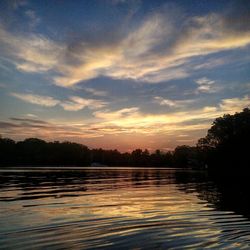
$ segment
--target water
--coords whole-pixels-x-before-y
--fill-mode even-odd
[[[60,170],[56,169],[36,170],[0,170],[0,249],[183,249],[187,248],[196,249],[250,249],[250,231],[249,206],[245,194],[231,183],[226,188],[209,179],[205,173],[200,172],[165,169],[90,169]]]

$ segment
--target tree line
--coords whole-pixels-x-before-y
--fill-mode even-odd
[[[95,166],[101,165],[114,166],[135,166],[148,167],[152,166],[159,167],[170,167],[179,165],[183,167],[186,165],[185,160],[184,151],[193,148],[188,146],[177,147],[174,152],[164,152],[157,150],[151,154],[148,150],[137,149],[131,152],[122,153],[117,150],[91,149],[84,145],[67,141],[63,142],[56,141],[52,142],[47,142],[37,138],[29,138],[22,141],[15,142],[14,140],[7,138],[0,138],[0,163],[2,166],[9,165],[31,165],[70,166],[90,166],[91,164]]]
[[[0,138],[0,166],[17,165],[28,165],[71,166],[89,166],[94,163],[110,166],[127,166],[150,167],[178,167],[183,168],[187,167],[198,168],[220,169],[222,170],[237,166],[238,169],[244,169],[250,166],[250,160],[248,155],[250,138],[250,109],[246,108],[241,112],[230,115],[228,114],[215,120],[204,138],[199,139],[196,146],[188,146],[186,145],[178,146],[172,151],[165,152],[158,150],[150,153],[148,150],[137,149],[131,152],[122,153],[117,150],[91,149],[84,145],[67,141],[63,142],[56,141],[52,142],[47,142],[37,138],[29,138],[22,141],[15,142],[14,140],[7,138]]]

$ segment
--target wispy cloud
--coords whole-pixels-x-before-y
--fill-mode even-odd
[[[227,99],[223,99],[220,105],[220,108],[225,112],[230,113],[237,112],[244,108],[250,107],[250,97],[247,95],[242,98],[235,98]]]
[[[168,81],[172,79],[184,78],[188,76],[195,70],[199,70],[199,65],[189,65],[194,58],[232,49],[242,48],[250,44],[250,31],[248,22],[248,18],[240,18],[240,12],[234,7],[233,10],[221,14],[213,13],[202,16],[189,17],[185,17],[181,24],[177,21],[177,15],[172,14],[167,10],[160,12],[154,13],[143,19],[141,23],[135,25],[131,24],[132,28],[116,31],[114,30],[112,34],[113,40],[109,37],[102,37],[101,41],[94,39],[93,40],[79,39],[71,44],[56,42],[39,34],[13,34],[7,31],[4,27],[0,26],[0,41],[5,56],[10,56],[17,69],[26,72],[40,72],[53,71],[56,75],[53,79],[54,83],[60,86],[69,87],[81,82],[100,76],[105,76],[117,79],[132,79],[136,81],[152,82]],[[211,87],[201,85],[199,91],[204,92],[211,91]],[[233,20],[237,20],[237,24],[231,22],[230,15],[234,16]],[[218,61],[219,65],[223,64],[223,61]],[[212,65],[208,64],[202,67],[209,67]],[[181,30],[177,34],[176,30]]]
[[[217,106],[208,106],[198,109],[189,109],[187,106],[185,111],[173,111],[161,114],[150,114],[141,112],[139,107],[128,107],[113,111],[109,110],[100,110],[93,112],[94,117],[98,119],[98,123],[93,124],[90,122],[87,129],[98,131],[98,134],[112,133],[134,133],[132,132],[140,133],[153,134],[161,132],[164,133],[173,133],[176,131],[189,131],[205,129],[209,127],[213,119],[226,113],[232,114],[250,106],[250,100],[249,96],[245,96],[242,98],[223,99]],[[57,105],[62,106],[65,110],[72,111],[82,110],[85,106],[91,109],[99,109],[104,107],[108,104],[99,100],[80,98],[82,97],[72,96],[67,100],[60,101],[47,96],[42,96],[27,94],[22,94],[12,93],[12,95],[22,100],[39,105],[50,107]],[[163,101],[163,105],[173,106],[184,105],[191,102],[191,100],[187,100],[173,101],[165,99],[157,99]]]
[[[60,103],[60,101],[52,97],[48,96],[37,95],[31,94],[20,93],[16,93],[12,92],[14,93],[10,93],[10,95],[15,97],[21,100],[29,103],[36,104],[42,106],[51,107],[55,106]]]
[[[64,101],[59,104],[65,109],[63,110],[72,111],[77,111],[82,109],[86,107],[90,108],[91,109],[97,109],[102,108],[107,105],[107,103],[103,101],[91,99],[86,99],[76,96],[71,96],[69,99],[69,101]]]
[[[13,121],[28,123],[39,124],[41,125],[42,124],[48,124],[48,122],[36,119],[26,118],[21,118],[13,117],[9,119]]]
[[[214,106],[208,106],[198,109],[186,109],[186,111],[174,111],[162,114],[148,114],[142,113],[138,107],[126,108],[115,111],[109,111],[107,110],[94,112],[95,117],[101,119],[98,123],[102,126],[108,126],[115,127],[117,131],[119,127],[122,130],[130,133],[134,132],[139,133],[153,134],[158,133],[162,133],[166,134],[171,133],[176,133],[176,131],[184,131],[188,132],[196,130],[204,130],[208,129],[211,124],[212,120],[226,113],[232,114],[240,111],[244,108],[250,106],[250,98],[247,96],[241,98],[223,99],[218,105]]]
[[[37,115],[29,113],[25,115],[28,117],[35,118],[37,118]]]
[[[225,64],[229,61],[231,62],[233,61],[231,57],[230,59],[228,58],[213,58],[215,57],[208,59],[204,62],[200,64],[194,66],[195,71],[196,70],[205,69],[212,69]]]
[[[201,78],[197,80],[196,81],[197,84],[201,86],[204,85],[212,85],[216,82],[205,77],[204,77],[202,78]]]
[[[196,129],[201,126],[204,127],[204,124],[195,124],[195,122],[186,126],[183,126],[183,123],[189,122],[195,119],[195,121],[204,119],[206,121],[215,117],[220,112],[215,108],[210,108],[206,107],[201,109],[189,111],[177,112],[171,112],[163,114],[146,114],[141,112],[138,108],[134,107],[132,108],[127,108],[111,112],[105,111],[104,112],[100,111],[93,113],[97,118],[101,118],[103,120],[102,124],[117,126],[126,129],[143,133],[151,133],[153,134],[159,132],[169,132],[179,130],[184,130],[188,128],[190,130]]]
[[[0,120],[0,125],[1,133],[5,136],[10,136],[17,138],[37,137],[47,139],[52,139],[56,138],[59,139],[80,138],[80,139],[85,138],[102,137],[100,134],[90,130],[86,130],[86,124],[82,123],[81,124],[77,123],[78,124],[71,123],[70,125],[67,123],[63,123],[47,122],[40,120],[34,119],[12,118],[11,117],[10,121],[5,122]]]
[[[176,106],[176,101],[171,100],[169,99],[165,99],[161,97],[157,96],[155,98],[154,96],[154,101],[156,102],[160,105],[164,106],[168,106],[173,107],[171,106]]]
[[[137,107],[133,107],[129,108],[125,108],[115,111],[108,111],[110,110],[100,111],[94,112],[95,117],[107,120],[111,120],[118,119],[126,117],[132,117],[138,114],[139,108]]]
[[[93,120],[77,121],[71,121],[70,124],[66,121],[57,122],[48,120],[44,121],[32,118],[33,117],[25,118],[14,117],[6,121],[0,121],[1,134],[4,136],[10,136],[16,138],[24,138],[32,136],[53,140],[55,138],[63,140],[67,139],[74,140],[83,140],[89,138],[99,138],[110,135],[124,136],[118,138],[129,138],[129,145],[133,145],[133,136],[155,136],[160,136],[164,135],[167,138],[175,138],[175,142],[179,140],[179,142],[195,143],[194,137],[190,138],[185,135],[190,135],[199,132],[205,134],[207,129],[211,126],[212,121],[217,117],[227,113],[233,113],[241,110],[245,107],[250,106],[250,99],[248,95],[242,98],[223,99],[217,106],[209,106],[201,108],[179,112],[170,112],[162,114],[148,114],[142,113],[138,107],[129,107],[114,111],[107,110],[93,112],[97,120],[94,123]]]
[[[0,41],[2,57],[8,57],[18,70],[30,73],[36,73],[45,72],[53,69],[54,71],[59,62],[59,60],[64,50],[63,46],[49,39],[42,35],[38,34],[13,34],[9,32],[0,24]]]
[[[196,101],[192,99],[188,100],[173,100],[167,99],[159,96],[155,96],[153,101],[157,103],[162,106],[176,107],[180,107],[184,106],[184,107],[195,102]]]
[[[202,77],[204,78],[201,78],[197,80],[196,79],[196,84],[197,82],[198,86],[196,90],[196,94],[203,93],[214,93],[220,90],[220,88],[219,87],[215,85],[215,81],[213,80],[208,79],[207,77]]]
[[[83,90],[93,95],[98,96],[106,96],[109,94],[105,91],[99,90],[92,88],[84,88]]]
[[[98,76],[103,75],[118,79],[130,79],[148,82],[158,82],[187,77],[193,71],[189,67],[190,60],[195,57],[207,55],[225,50],[240,48],[245,46],[250,43],[250,31],[240,31],[237,36],[225,26],[224,17],[216,14],[192,18],[187,21],[188,25],[184,26],[182,31],[178,36],[175,32],[175,24],[171,21],[165,15],[157,13],[149,17],[139,26],[133,29],[125,36],[114,43],[105,43],[105,39],[103,45],[80,45],[76,47],[77,57],[79,61],[78,67],[72,67],[68,64],[64,64],[62,68],[65,73],[63,76],[55,79],[56,83],[60,85],[71,85],[83,80],[91,79]]]
[[[87,107],[91,109],[97,109],[102,108],[107,105],[107,102],[101,101],[102,100],[88,99],[77,96],[72,96],[65,100],[59,100],[54,98],[50,96],[39,95],[20,93],[10,93],[10,95],[15,97],[25,102],[34,104],[47,107],[53,107],[57,105],[60,105],[64,110],[71,111],[77,111]]]

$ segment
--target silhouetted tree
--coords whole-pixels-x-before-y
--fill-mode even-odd
[[[13,156],[15,159],[16,155],[16,146],[15,141],[12,140],[7,138],[0,138],[0,162],[2,162],[6,164],[11,164],[13,160]]]
[[[174,151],[173,156],[173,160],[175,167],[192,167],[196,158],[196,148],[194,147],[189,146],[185,145],[181,145],[183,146],[177,146]]]
[[[231,115],[228,114],[216,119],[213,123],[211,128],[209,129],[206,137],[199,140],[197,146],[202,155],[203,159],[210,169],[222,170],[222,171],[231,169],[238,170],[247,170],[250,166],[250,160],[248,155],[250,143],[250,109],[246,108],[242,112]]]
[[[3,165],[86,165],[90,164],[90,156],[89,149],[85,146],[80,144],[68,142],[48,142],[35,138],[30,138],[23,140],[16,143],[12,140],[4,138],[0,138],[0,164]]]

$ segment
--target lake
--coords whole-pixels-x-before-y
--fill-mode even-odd
[[[223,183],[211,179],[206,172],[170,169],[95,169],[88,168],[64,169],[10,169],[0,170],[0,249],[183,249],[187,248],[196,249],[250,249],[249,190],[234,183]]]

